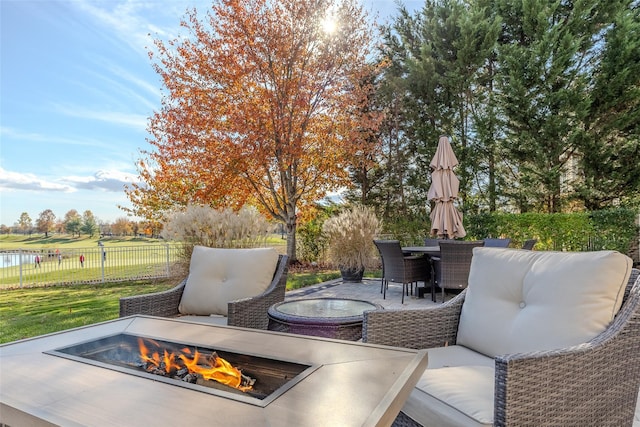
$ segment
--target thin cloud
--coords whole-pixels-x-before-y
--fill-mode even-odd
[[[154,37],[171,38],[177,37],[172,33],[179,27],[178,23],[188,7],[203,6],[207,10],[211,5],[209,0],[192,0],[188,2],[174,1],[169,2],[163,1],[131,1],[109,2],[94,2],[86,0],[72,2],[75,7],[94,18],[98,23],[108,30],[117,38],[134,50],[146,55],[148,49],[153,47],[151,33]],[[151,15],[157,18],[161,15],[165,22],[161,23],[156,22],[152,23],[146,18]]]
[[[138,181],[138,177],[134,174],[129,173],[116,170],[99,170],[92,175],[82,176],[68,176],[57,179],[54,181],[29,173],[24,173],[8,171],[0,167],[0,189],[10,191],[22,190],[23,191],[40,191],[72,193],[81,190],[96,190],[106,192],[123,193],[125,184],[130,184]]]
[[[71,186],[50,181],[40,178],[33,174],[8,171],[0,167],[0,189],[7,190],[46,191],[62,192],[67,193],[73,192],[76,190]]]
[[[109,192],[120,192],[124,191],[124,186],[138,181],[138,177],[136,175],[124,172],[112,170],[100,170],[91,176],[69,176],[62,178],[63,181],[68,183],[78,190],[97,190]]]
[[[107,148],[111,145],[94,140],[66,138],[33,132],[25,132],[9,127],[0,127],[0,135],[4,138],[9,138],[15,140],[61,144],[77,146],[85,146]]]
[[[85,107],[64,105],[58,104],[54,106],[56,112],[71,117],[86,119],[101,121],[115,125],[131,127],[142,131],[146,131],[147,121],[147,117],[143,114],[138,114],[124,113],[109,111],[100,111],[90,110]]]

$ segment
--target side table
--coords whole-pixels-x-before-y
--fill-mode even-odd
[[[382,305],[360,300],[333,298],[312,298],[294,300],[277,303],[269,308],[268,313],[269,322],[268,329],[274,331],[355,341],[362,338],[363,311],[382,309]]]

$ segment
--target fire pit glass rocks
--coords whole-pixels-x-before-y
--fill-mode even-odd
[[[46,353],[81,362],[204,392],[219,395],[264,407],[318,367],[309,365],[228,351],[224,349],[212,349],[194,345],[166,341],[123,333],[119,333],[47,352]]]

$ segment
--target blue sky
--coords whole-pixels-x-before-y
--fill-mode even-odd
[[[122,186],[137,179],[135,164],[141,149],[148,149],[146,126],[148,117],[160,107],[161,84],[146,53],[154,38],[170,39],[180,35],[179,22],[186,9],[195,6],[201,13],[211,5],[211,0],[0,0],[0,224],[13,225],[24,211],[35,221],[43,210],[50,208],[59,219],[72,208],[81,213],[90,209],[99,220],[110,222],[127,215],[117,205],[130,206]],[[378,14],[381,22],[396,14],[397,6],[393,0],[361,0],[367,10]],[[423,0],[404,0],[410,11],[421,7]]]

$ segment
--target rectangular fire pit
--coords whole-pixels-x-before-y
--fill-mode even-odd
[[[305,336],[218,326],[142,316],[135,316],[0,346],[0,422],[10,426],[29,425],[90,425],[137,426],[142,425],[301,426],[352,425],[383,426],[391,424],[428,363],[426,352],[400,349]],[[140,369],[136,344],[141,337],[170,348],[169,354],[180,347],[192,355],[196,350],[210,359],[213,353],[256,380],[253,392],[243,392],[221,384],[187,384],[176,384],[179,380],[157,376]],[[195,355],[180,360],[200,359]]]
[[[100,338],[54,350],[45,353],[141,377],[232,399],[264,407],[276,398],[312,372],[318,367],[282,360],[277,360],[249,354],[241,354],[220,348],[214,349],[205,348],[196,344],[168,342],[152,338],[121,333]],[[235,387],[195,374],[189,375],[189,369],[181,362],[180,357],[190,360],[200,359],[204,361],[197,365],[202,370],[213,371],[207,359],[213,354],[230,363],[237,371],[253,381],[249,390],[243,391]],[[158,363],[146,362],[142,357],[141,344],[146,351],[145,356],[156,352]],[[165,359],[169,359],[169,355],[178,367],[168,368]],[[223,379],[233,377],[223,372]],[[156,346],[160,351],[149,347]]]

